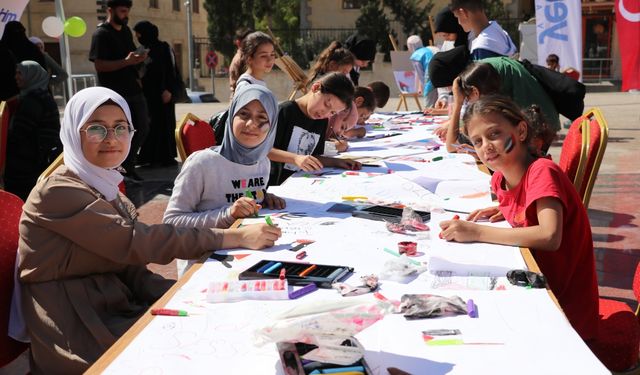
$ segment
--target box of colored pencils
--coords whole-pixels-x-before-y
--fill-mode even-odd
[[[324,265],[308,263],[279,261],[271,260],[262,260],[238,275],[240,280],[251,280],[258,279],[279,278],[282,274],[290,285],[306,285],[312,283],[316,284],[319,288],[331,288],[332,284],[345,278],[353,272],[353,268],[344,266],[330,265]]]
[[[289,299],[288,283],[286,279],[282,280],[278,279],[264,279],[260,280],[218,281],[212,281],[207,289],[206,298],[207,302],[227,302],[245,300],[274,300]]]

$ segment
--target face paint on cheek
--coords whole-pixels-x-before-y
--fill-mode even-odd
[[[506,154],[510,153],[513,149],[515,144],[514,135],[511,135],[509,139],[508,139],[505,144],[505,148],[504,150]]]

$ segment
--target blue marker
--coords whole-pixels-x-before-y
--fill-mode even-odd
[[[269,267],[265,270],[264,269],[263,273],[270,273],[276,270],[283,265],[282,264],[281,262],[276,262],[276,263]]]
[[[264,271],[274,265],[277,262],[270,261],[269,262],[261,267],[257,270],[257,273],[264,273]]]

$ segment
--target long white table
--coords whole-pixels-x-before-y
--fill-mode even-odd
[[[366,167],[359,173],[329,170],[314,174],[298,173],[273,191],[287,200],[286,212],[307,213],[302,217],[274,216],[274,221],[283,228],[283,237],[272,250],[254,251],[239,249],[217,252],[236,256],[225,265],[211,258],[194,266],[154,307],[183,309],[195,314],[188,317],[144,316],[90,369],[88,373],[151,373],[284,374],[274,343],[256,348],[254,333],[274,316],[296,304],[344,299],[333,289],[322,289],[297,300],[273,301],[245,301],[230,303],[206,303],[204,291],[211,281],[236,279],[239,273],[262,259],[296,261],[294,252],[287,250],[296,239],[312,239],[317,241],[305,248],[308,262],[353,266],[356,272],[346,281],[357,285],[360,276],[380,272],[385,262],[392,257],[383,248],[397,249],[397,241],[418,240],[419,261],[429,261],[429,266],[455,269],[460,276],[455,278],[437,278],[433,268],[408,283],[381,280],[380,292],[390,299],[399,299],[404,293],[429,293],[473,299],[479,308],[479,318],[473,319],[465,315],[409,321],[400,314],[388,315],[356,336],[366,349],[365,358],[374,374],[387,374],[386,367],[396,367],[413,374],[605,374],[609,372],[590,351],[570,325],[548,291],[517,288],[510,285],[504,276],[505,270],[519,266],[538,270],[528,250],[482,244],[451,244],[438,239],[438,221],[452,217],[453,211],[433,215],[428,232],[403,235],[388,232],[383,223],[325,211],[346,196],[363,196],[372,202],[398,202],[427,210],[437,206],[463,211],[487,203],[488,179],[477,171],[474,161],[464,156],[447,155],[443,150],[425,152],[421,145],[433,145],[429,122],[401,131],[402,135],[352,143],[347,156],[364,158],[380,167]],[[426,346],[421,331],[435,328],[459,328],[467,342],[492,342],[500,345]],[[395,130],[381,129],[368,134],[387,134]]]

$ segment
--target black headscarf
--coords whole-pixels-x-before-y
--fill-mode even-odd
[[[440,11],[435,17],[434,22],[435,33],[439,32],[452,33],[457,35],[456,42],[455,40],[454,46],[467,45],[468,41],[468,34],[459,24],[457,19],[451,10],[447,6]]]
[[[347,49],[353,53],[356,59],[366,61],[364,60],[372,61],[374,60],[376,51],[376,42],[368,37],[361,35],[357,33],[354,33],[346,39],[344,44]]]
[[[29,60],[35,61],[41,65],[46,70],[47,68],[44,56],[36,45],[35,45],[26,37],[26,30],[22,24],[18,21],[11,21],[6,24],[1,40],[5,45],[13,54],[17,62]]]
[[[140,43],[146,47],[149,47],[158,42],[159,31],[157,26],[152,23],[148,21],[141,21],[137,23],[132,29],[141,35],[138,39]]]
[[[448,51],[435,53],[429,64],[428,71],[429,77],[431,81],[436,88],[451,86],[456,77],[466,68],[470,61],[470,56],[468,48],[463,45]]]

